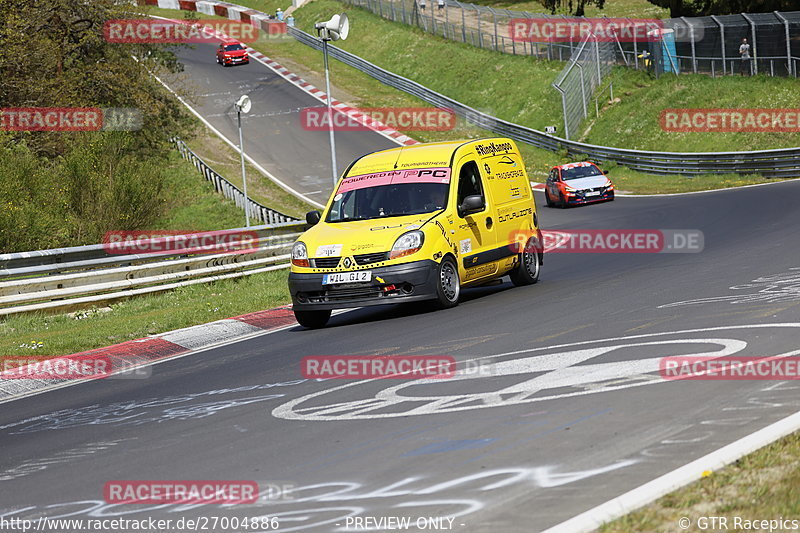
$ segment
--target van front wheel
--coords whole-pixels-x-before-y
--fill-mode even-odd
[[[510,272],[510,279],[515,286],[521,286],[534,284],[538,281],[540,270],[540,264],[538,254],[535,248],[531,247],[529,243],[525,250],[519,254],[519,263],[517,267]]]
[[[453,307],[458,305],[460,294],[460,282],[457,265],[449,256],[442,260],[436,272],[437,277],[436,288],[436,308],[443,309]]]
[[[294,314],[297,321],[303,327],[310,329],[316,329],[324,327],[327,323],[331,315],[331,310],[315,311],[306,311],[294,310]]]

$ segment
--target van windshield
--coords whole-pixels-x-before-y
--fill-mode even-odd
[[[333,223],[355,220],[363,220],[429,213],[443,209],[446,205],[450,179],[450,168],[436,168],[434,169],[421,169],[401,170],[369,174],[344,178],[340,184],[325,221]]]

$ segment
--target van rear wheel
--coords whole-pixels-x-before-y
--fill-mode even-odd
[[[310,329],[316,329],[324,327],[327,323],[331,315],[331,310],[317,311],[306,311],[294,310],[294,314],[297,321],[303,327]]]
[[[519,254],[519,263],[516,268],[509,273],[512,283],[516,286],[522,286],[535,284],[538,280],[541,266],[539,259],[539,254],[529,241],[524,251]]]
[[[447,257],[442,260],[436,272],[437,277],[435,306],[439,309],[449,308],[458,305],[460,294],[460,281],[457,266],[451,257]]]

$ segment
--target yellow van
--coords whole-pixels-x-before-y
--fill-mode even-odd
[[[426,300],[443,309],[458,304],[461,287],[479,285],[508,274],[515,285],[529,285],[537,282],[542,261],[541,238],[533,195],[525,167],[514,140],[503,138],[477,140],[421,144],[375,152],[355,160],[344,173],[323,212],[311,211],[305,216],[310,227],[293,245],[289,283],[295,316],[301,325],[312,329],[325,326],[333,309]]]

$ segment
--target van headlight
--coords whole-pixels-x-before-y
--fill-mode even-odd
[[[292,265],[303,267],[310,267],[308,258],[306,245],[301,241],[297,241],[293,246],[292,250],[291,259]]]
[[[414,230],[401,235],[395,242],[389,254],[389,259],[392,259],[405,256],[410,255],[420,250],[424,241],[424,235],[422,231]]]

